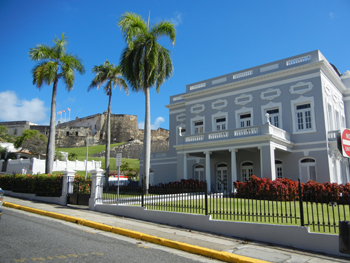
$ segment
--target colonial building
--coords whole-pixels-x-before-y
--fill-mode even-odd
[[[150,181],[153,184],[191,178],[208,181],[208,190],[217,191],[232,190],[233,181],[246,181],[253,175],[263,178],[289,178],[295,180],[299,178],[304,182],[311,180],[322,182],[333,182],[342,183],[349,182],[349,159],[343,156],[337,146],[337,134],[350,123],[350,74],[349,70],[343,75],[317,50],[303,54],[206,80],[187,85],[185,92],[170,97],[170,104],[166,105],[169,110],[169,151],[165,152],[152,153]]]

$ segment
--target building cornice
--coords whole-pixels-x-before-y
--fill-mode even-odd
[[[182,97],[187,100],[188,99],[192,99],[201,96],[205,96],[214,93],[224,91],[228,89],[234,89],[249,85],[253,85],[263,81],[271,81],[275,79],[282,78],[307,70],[312,70],[319,69],[326,63],[322,60],[323,61],[318,61],[304,65],[283,70],[274,72],[267,74],[250,78],[243,80],[235,82],[225,84],[213,87],[207,89],[199,90],[198,91],[185,94],[182,94]]]

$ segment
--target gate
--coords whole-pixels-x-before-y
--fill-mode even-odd
[[[67,203],[67,204],[80,205],[89,205],[89,202],[91,190],[91,179],[86,179],[82,176],[76,176],[73,181],[69,181],[67,182],[68,186]]]

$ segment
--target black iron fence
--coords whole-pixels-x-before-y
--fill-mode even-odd
[[[150,187],[147,196],[141,187],[131,187],[123,186],[119,188],[119,195],[116,187],[110,188],[108,192],[103,193],[103,203],[110,203],[124,205],[140,206],[145,207],[149,210],[157,210],[196,214],[211,215],[212,219],[221,220],[275,224],[290,225],[309,226],[312,231],[330,233],[338,233],[338,221],[350,221],[350,202],[349,197],[344,195],[340,192],[336,196],[330,195],[323,195],[319,196],[308,193],[304,193],[299,184],[299,191],[286,193],[272,192],[261,193],[257,194],[253,189],[244,194],[235,192],[212,193],[208,193],[206,182],[200,186],[188,186],[184,187],[180,185],[173,187]]]

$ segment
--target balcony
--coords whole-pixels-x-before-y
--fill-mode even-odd
[[[237,138],[250,137],[255,136],[268,135],[272,135],[277,137],[283,140],[290,141],[290,134],[283,130],[268,123],[258,126],[253,126],[244,128],[212,132],[201,134],[184,136],[184,140],[185,144],[189,143],[198,142],[205,142],[217,140]]]

